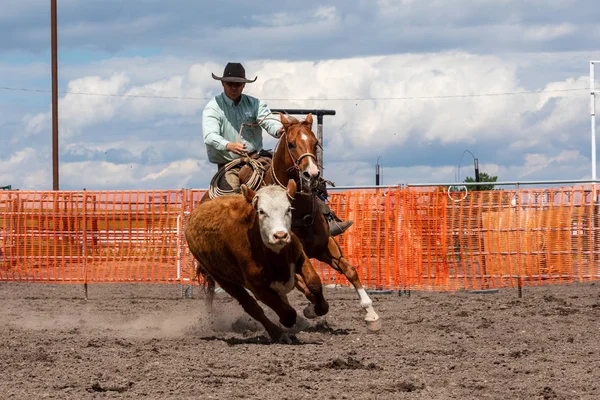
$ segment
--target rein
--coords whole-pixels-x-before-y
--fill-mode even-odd
[[[300,186],[300,194],[305,196],[309,196],[313,193],[307,193],[303,191],[302,182],[303,182],[299,175],[299,165],[302,160],[307,157],[310,157],[314,159],[315,163],[317,162],[316,156],[311,153],[302,153],[299,157],[295,158],[291,151],[289,147],[289,143],[287,134],[287,130],[285,130],[281,137],[274,152],[274,154],[285,137],[285,145],[287,152],[289,156],[292,161],[292,165],[285,172],[294,172],[298,175]],[[274,181],[282,188],[286,188],[278,179],[276,175],[274,166],[275,162],[275,157],[273,157],[273,161],[271,165],[271,175]]]
[[[237,142],[240,143],[241,139],[242,132],[244,127],[252,127],[261,126],[262,123],[266,120],[273,120],[280,121],[280,119],[274,118],[273,117],[269,118],[270,115],[275,115],[275,114],[271,112],[268,114],[259,121],[255,123],[242,123],[238,132],[238,138]]]
[[[289,139],[287,131],[285,129],[276,145],[272,162],[270,166],[271,170],[271,176],[274,182],[279,186],[285,189],[286,188],[277,177],[275,170],[275,154],[283,141],[292,164],[286,171],[287,173],[292,172],[297,175],[300,186],[300,190],[295,193],[304,196],[312,196],[311,201],[311,209],[309,213],[300,218],[296,218],[292,220],[292,226],[308,228],[313,226],[316,216],[318,207],[316,203],[316,195],[311,191],[307,193],[303,191],[302,183],[303,181],[299,175],[299,165],[302,160],[307,157],[312,157],[316,164],[317,161],[316,156],[311,153],[304,153],[296,158],[292,153],[289,146]],[[292,201],[294,198],[288,195]]]

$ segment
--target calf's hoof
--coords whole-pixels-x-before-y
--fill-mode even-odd
[[[329,306],[327,301],[325,301],[317,307],[315,307],[316,314],[319,316],[322,316],[328,313],[329,307]]]
[[[284,344],[291,344],[293,343],[291,339],[287,334],[282,331],[278,331],[274,332],[271,332],[269,335],[273,343]]]
[[[283,333],[279,339],[278,342],[280,344],[288,344],[288,345],[293,343],[290,337],[285,333]]]
[[[296,321],[295,325],[287,330],[287,333],[294,334],[298,333],[307,329],[311,326],[307,319],[304,318],[299,316]]]
[[[296,323],[297,315],[295,311],[292,313],[290,313],[282,318],[280,318],[280,322],[284,327],[289,328],[293,327]]]
[[[323,302],[323,303],[316,306],[312,303],[306,306],[303,312],[305,317],[311,319],[313,319],[319,316],[322,316],[328,313],[328,311],[329,307],[327,302]]]

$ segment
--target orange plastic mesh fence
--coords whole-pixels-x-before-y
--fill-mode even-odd
[[[170,282],[179,281],[178,263],[182,237],[179,231],[183,215],[182,202],[183,191],[133,191],[83,192],[52,191],[46,192],[10,191],[0,193],[0,280],[55,282]]]
[[[387,188],[330,193],[330,204],[341,219],[354,219],[352,228],[337,238],[346,257],[356,268],[365,287],[375,289],[433,289],[438,290],[479,289],[592,280],[600,279],[600,240],[597,236],[600,225],[596,190],[592,185],[565,188],[481,191],[449,193],[444,190]],[[200,190],[172,191],[0,191],[0,281],[75,283],[118,282],[179,283],[191,282],[195,263],[186,246],[184,232],[187,216],[205,192]],[[324,284],[350,285],[345,277],[323,263],[314,262]]]

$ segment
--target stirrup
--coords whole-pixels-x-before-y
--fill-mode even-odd
[[[332,218],[328,219],[328,223],[330,234],[330,236],[337,236],[343,233],[353,224],[352,220],[345,221],[341,221],[339,222]]]

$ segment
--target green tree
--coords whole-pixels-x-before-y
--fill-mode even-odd
[[[494,190],[494,185],[490,184],[488,185],[467,186],[468,191],[485,191]],[[479,182],[497,182],[497,176],[492,176],[484,172],[480,172],[479,177]],[[469,176],[463,182],[467,183],[476,182],[474,178]]]

